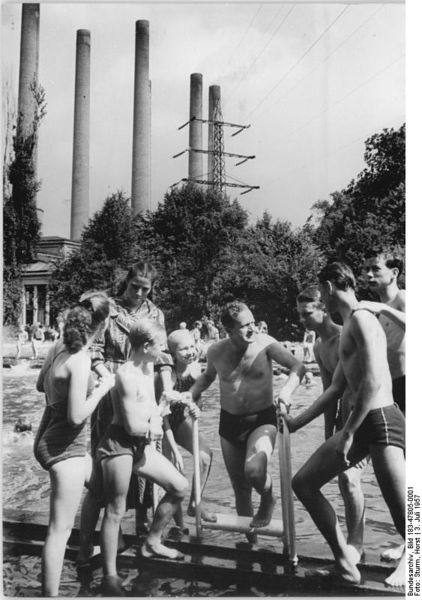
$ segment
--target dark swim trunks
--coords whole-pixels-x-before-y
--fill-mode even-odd
[[[147,438],[143,436],[130,436],[123,427],[117,424],[110,424],[101,440],[97,449],[97,460],[101,460],[105,458],[109,458],[117,456],[130,455],[137,459],[141,457],[146,445],[148,442]]]
[[[354,436],[353,449],[359,453],[362,452],[362,456],[366,456],[369,452],[369,446],[375,444],[397,446],[405,451],[405,420],[403,415],[397,404],[392,404],[387,406],[369,411],[361,426],[359,427]]]
[[[259,412],[245,415],[234,415],[222,409],[220,413],[219,435],[235,446],[241,449],[245,448],[250,434],[259,427],[263,425],[272,425],[277,428],[276,406],[272,405],[271,406]]]
[[[392,390],[394,401],[405,415],[406,394],[405,387],[405,375],[397,378],[392,381]]]

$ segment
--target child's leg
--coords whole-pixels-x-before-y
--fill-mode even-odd
[[[201,491],[201,497],[209,476],[212,460],[212,452],[203,437],[199,434],[199,455],[200,469]],[[188,420],[184,420],[178,427],[174,434],[177,443],[193,455],[192,425]],[[194,490],[195,482],[193,478],[191,494],[187,511],[189,516],[195,516],[195,499]],[[216,522],[216,515],[208,511],[201,503],[201,516],[204,521]]]
[[[72,529],[82,493],[85,475],[85,457],[75,457],[59,462],[52,466],[49,472],[51,484],[50,501],[50,511],[49,522],[46,539],[42,555],[42,584],[44,596],[58,596],[60,579],[63,563],[66,545]]]
[[[126,510],[126,500],[133,464],[133,456],[128,454],[102,459],[101,464],[103,473],[104,493],[106,503],[104,517],[102,524],[100,538],[104,572],[104,576],[117,576],[116,564],[116,560],[118,548],[118,537],[120,524]]]

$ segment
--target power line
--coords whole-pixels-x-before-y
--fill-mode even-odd
[[[348,41],[369,21],[381,10],[385,7],[381,5],[355,29],[335,48],[313,69],[309,72],[302,78],[295,83],[287,92],[284,96],[278,98],[274,103],[278,103],[286,99],[294,89],[295,89],[316,71],[336,52]],[[267,113],[262,113],[263,116]]]
[[[242,82],[247,76],[252,68],[265,51],[277,33],[283,25],[287,19],[293,11],[297,5],[293,5],[284,17],[281,22],[274,31],[269,39],[259,54],[255,57],[245,73],[237,83],[235,87],[229,96],[226,102],[229,102],[233,95],[236,90]],[[276,16],[277,17],[280,11],[279,10]]]
[[[280,79],[271,89],[257,105],[248,113],[248,117],[260,107],[264,102],[274,91],[288,76],[298,65],[315,46],[326,34],[349,8],[350,4],[348,4],[323,32],[294,64]]]
[[[398,62],[404,58],[404,53],[392,62],[378,71],[344,96],[326,108],[323,112],[316,115],[306,122],[291,132],[283,139],[287,140],[291,137],[296,133],[302,129],[331,110],[335,106],[339,104],[345,100],[350,96],[369,83],[374,79],[396,64]]]
[[[243,42],[243,41],[246,37],[247,34],[251,28],[257,17],[260,11],[262,10],[263,6],[264,5],[260,4],[257,10],[252,18],[243,35],[241,39],[233,51],[232,54],[238,49]]]

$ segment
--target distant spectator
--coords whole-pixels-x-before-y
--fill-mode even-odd
[[[34,359],[38,358],[39,350],[40,347],[45,338],[44,336],[44,332],[42,328],[40,323],[35,323],[32,329],[32,340],[31,338],[33,355],[32,358]]]
[[[313,346],[315,342],[316,336],[315,332],[310,330],[306,329],[304,334],[303,343],[303,362],[308,363],[313,361]]]
[[[24,326],[20,326],[17,336],[17,351],[16,358],[20,358],[21,356],[22,347],[24,344],[28,342],[29,338],[28,332],[26,330]]]
[[[44,336],[45,340],[55,341],[59,336],[59,332],[54,328],[50,325],[45,327],[44,332]]]
[[[179,329],[183,329],[182,330],[187,328],[187,323],[183,321],[179,323]]]
[[[208,339],[210,343],[213,343],[219,340],[219,332],[213,321],[210,318],[207,322],[208,335]]]

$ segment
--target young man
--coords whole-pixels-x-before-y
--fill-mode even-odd
[[[257,334],[254,318],[248,307],[243,302],[233,301],[222,310],[221,321],[229,336],[209,346],[206,369],[191,388],[192,397],[196,402],[204,390],[219,376],[221,409],[219,431],[224,460],[234,491],[238,516],[252,516],[250,528],[266,526],[271,520],[275,502],[272,491],[272,482],[267,468],[274,446],[277,429],[276,411],[273,402],[273,391],[272,360],[289,369],[291,373],[279,395],[287,402],[303,376],[305,369],[284,347],[273,338],[264,334]],[[252,496],[253,487],[261,497],[259,509],[253,517]],[[255,539],[251,534],[248,539]]]
[[[397,280],[403,270],[403,261],[396,253],[384,248],[375,248],[365,255],[364,268],[368,287],[379,295],[381,302],[361,302],[360,306],[367,308],[377,315],[386,335],[387,343],[387,356],[392,380],[394,400],[405,415],[405,291],[398,288]],[[399,559],[403,551],[403,546],[399,546],[388,549],[381,554],[381,558],[386,561]]]
[[[340,473],[370,454],[375,474],[397,530],[405,538],[405,491],[404,416],[393,400],[391,378],[388,367],[385,335],[376,317],[367,310],[361,309],[355,295],[355,279],[349,267],[341,263],[333,263],[326,266],[319,274],[321,299],[330,313],[339,312],[343,320],[343,329],[340,336],[339,351],[339,364],[335,371],[331,385],[306,411],[294,419],[287,417],[290,430],[297,430],[323,412],[327,406],[337,399],[347,386],[350,390],[351,411],[343,428],[327,440],[310,458],[294,477],[292,487],[327,541],[335,557],[334,570],[319,570],[311,574],[330,575],[350,583],[360,583],[360,574],[356,564],[356,554],[347,543],[343,535],[333,508],[321,492],[322,487]],[[392,587],[404,589],[406,578],[406,558],[404,552],[396,569],[386,580],[386,584]]]
[[[398,287],[397,280],[403,269],[403,261],[395,253],[382,249],[374,249],[366,255],[364,266],[368,287],[379,295],[380,302],[361,302],[360,306],[366,308],[379,316],[379,321],[386,335],[387,341],[387,354],[389,366],[393,382],[393,394],[394,400],[405,415],[405,291]]]
[[[315,357],[320,369],[320,373],[324,391],[330,386],[334,372],[339,360],[339,344],[342,327],[334,323],[321,301],[319,290],[315,288],[309,288],[302,291],[297,297],[297,310],[301,321],[307,330],[314,331],[318,336],[313,347]],[[346,522],[348,533],[347,543],[357,550],[357,561],[361,557],[363,549],[364,519],[365,506],[363,494],[360,483],[362,470],[366,463],[363,462],[338,475],[338,483],[344,501]],[[324,410],[325,440],[330,437],[339,429],[343,426],[349,412],[346,392],[342,400],[334,402]]]

